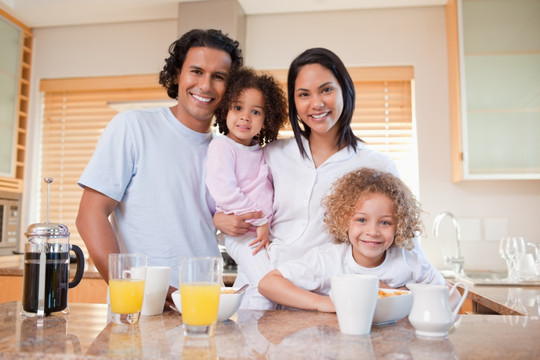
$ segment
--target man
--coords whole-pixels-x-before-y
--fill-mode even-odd
[[[178,104],[170,108],[126,111],[115,116],[101,135],[94,154],[78,182],[84,189],[80,204],[76,225],[94,263],[103,278],[108,281],[108,254],[123,252],[147,254],[149,265],[170,266],[172,271],[168,299],[178,285],[178,265],[180,257],[199,256],[220,256],[215,235],[216,231],[212,221],[215,205],[204,184],[207,147],[213,137],[210,129],[213,115],[225,92],[231,72],[242,65],[243,61],[239,44],[217,30],[191,30],[172,44],[159,80],[170,97],[178,100]]]

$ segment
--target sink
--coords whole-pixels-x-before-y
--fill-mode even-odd
[[[455,280],[466,282],[476,286],[486,285],[487,286],[494,286],[498,285],[505,286],[540,286],[540,278],[524,279],[516,281],[508,279],[506,273],[489,272],[485,272],[477,271],[479,272],[470,271],[472,272],[467,272],[463,275],[457,276]]]
[[[471,279],[480,280],[484,280],[499,281],[507,278],[507,274],[506,273],[484,272],[466,272],[465,276]]]

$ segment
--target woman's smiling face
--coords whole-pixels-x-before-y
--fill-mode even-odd
[[[295,92],[294,96],[296,109],[299,117],[305,124],[311,128],[312,133],[319,134],[325,134],[330,132],[336,137],[338,128],[335,126],[343,111],[343,99],[342,90],[337,79],[330,70],[319,64],[309,64],[303,66],[299,71],[295,83]]]

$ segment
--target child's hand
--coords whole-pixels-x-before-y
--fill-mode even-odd
[[[269,226],[268,222],[265,224],[257,227],[256,230],[257,237],[253,241],[248,244],[250,247],[258,243],[258,245],[253,252],[253,255],[257,254],[263,247],[268,248],[269,244],[270,244],[269,231]]]

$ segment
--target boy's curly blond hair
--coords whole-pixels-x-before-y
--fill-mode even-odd
[[[391,246],[397,246],[403,248],[410,249],[414,248],[413,237],[422,232],[421,211],[420,205],[410,190],[400,179],[389,173],[367,168],[363,168],[351,172],[338,179],[333,185],[331,193],[323,199],[322,204],[326,209],[324,221],[330,233],[334,238],[334,243],[349,243],[348,230],[351,219],[358,202],[370,194],[377,193],[388,196],[392,202],[395,227],[395,234],[394,241]]]

